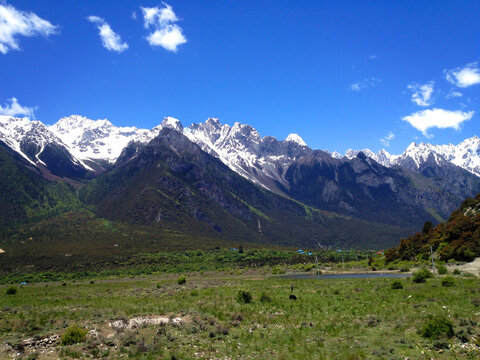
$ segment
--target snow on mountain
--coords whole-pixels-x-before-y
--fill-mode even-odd
[[[183,128],[179,120],[172,117],[165,117],[161,124],[151,129],[141,129],[134,127],[118,127],[114,125],[106,119],[102,120],[91,120],[78,115],[73,115],[62,119],[48,128],[55,134],[68,146],[73,154],[77,157],[84,160],[105,160],[113,164],[130,141],[146,143],[153,139],[160,131],[164,127],[170,127],[182,132]]]
[[[111,163],[115,162],[123,149],[130,141],[134,140],[143,142],[147,142],[154,137],[155,130],[138,129],[135,127],[118,127],[114,125],[106,119],[102,120],[91,120],[81,116],[75,115],[60,119],[56,124],[50,126],[49,129],[65,143],[69,148],[72,154],[83,160],[106,160]]]
[[[392,162],[395,158],[395,156],[390,154],[385,150],[383,149],[381,150],[377,153],[372,152],[370,149],[366,149],[358,150],[348,149],[345,153],[345,158],[346,156],[350,160],[354,158],[361,152],[366,156],[374,160],[384,166],[388,167],[392,166]]]
[[[298,134],[292,133],[288,135],[285,141],[289,141],[297,143],[299,145],[303,146],[307,146],[307,145],[304,141]]]
[[[200,146],[206,152],[218,158],[232,170],[256,183],[269,188],[275,188],[277,182],[285,186],[288,185],[283,176],[289,166],[295,158],[311,150],[307,148],[303,140],[297,134],[292,134],[284,141],[279,141],[270,136],[261,137],[257,130],[249,125],[236,122],[233,126],[226,124],[222,125],[217,118],[209,118],[203,123],[193,124],[184,130],[184,134],[193,142]]]
[[[33,165],[44,164],[40,157],[47,144],[57,144],[70,153],[72,162],[89,170],[93,169],[87,165],[94,161],[103,160],[113,164],[130,141],[147,143],[159,134],[162,128],[169,127],[181,132],[205,151],[218,158],[232,170],[252,181],[271,189],[279,185],[289,187],[284,177],[290,165],[298,158],[312,152],[300,136],[292,133],[282,142],[270,136],[261,137],[257,130],[247,124],[236,123],[232,126],[220,123],[217,118],[209,118],[203,123],[193,124],[184,129],[179,120],[172,117],[165,117],[161,123],[152,129],[144,129],[133,127],[117,127],[107,120],[93,120],[77,115],[61,118],[55,125],[46,126],[40,122],[0,115],[0,140],[19,154]],[[357,156],[360,151],[385,167],[400,166],[415,170],[430,159],[440,164],[446,161],[465,169],[480,177],[480,138],[474,136],[457,145],[434,145],[426,143],[411,143],[403,154],[393,155],[383,149],[376,153],[368,149],[346,151],[345,157],[351,159]],[[325,151],[335,158],[343,158],[339,153]]]
[[[27,118],[16,118],[2,115],[0,118],[0,140],[20,155],[26,160],[33,165],[46,165],[40,157],[45,149],[49,145],[57,145],[68,151],[68,147],[40,121],[32,121]],[[82,166],[89,170],[91,169],[80,160],[72,156],[70,159],[74,164]]]
[[[421,166],[431,155],[439,165],[443,161],[447,161],[456,165],[480,177],[480,138],[476,136],[465,140],[457,145],[450,144],[444,145],[434,145],[426,143],[422,143],[418,144],[414,143],[410,144],[404,153],[399,156],[394,163],[395,165],[406,166],[410,164],[417,168]]]
[[[423,142],[419,144],[412,142],[402,154],[398,155],[391,155],[384,148],[377,153],[373,153],[370,149],[356,150],[348,149],[344,155],[349,159],[356,157],[360,151],[377,162],[387,167],[398,166],[416,170],[430,159],[434,159],[436,163],[440,165],[445,161],[452,163],[480,177],[480,138],[477,136],[473,136],[456,145],[451,144],[443,145],[435,145]]]

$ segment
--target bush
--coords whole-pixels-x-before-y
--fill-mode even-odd
[[[425,269],[422,269],[415,272],[414,272],[412,280],[416,283],[425,283],[427,278],[432,278],[433,276],[433,275],[429,270]]]
[[[95,284],[95,282],[96,281],[92,280],[90,282],[91,285]]]
[[[198,290],[195,289],[190,292],[190,296],[194,297],[197,296],[198,296]]]
[[[260,302],[264,303],[267,302],[271,302],[272,300],[270,296],[265,292],[262,292],[260,296]]]
[[[405,273],[405,272],[409,272],[410,270],[410,268],[406,267],[402,267],[401,269],[400,267],[400,272]]]
[[[448,273],[448,271],[446,267],[447,266],[442,265],[438,265],[437,268],[438,272],[440,275],[444,275]]]
[[[445,317],[441,316],[440,317],[430,317],[427,321],[423,327],[419,332],[420,336],[430,339],[438,339],[444,337],[449,338],[454,335],[453,327],[453,323]]]
[[[6,289],[6,294],[9,295],[13,295],[17,294],[17,288],[15,286],[11,286]]]
[[[450,287],[455,286],[455,282],[453,277],[449,276],[448,276],[444,278],[441,283],[443,287]]]
[[[397,280],[396,280],[391,283],[391,288],[394,289],[403,289],[403,285],[401,281]]]
[[[243,303],[251,303],[253,298],[251,293],[249,291],[245,290],[239,290],[236,297],[237,302],[242,304]]]
[[[453,272],[454,275],[460,275],[461,273],[462,272],[458,269],[455,269]]]
[[[186,284],[186,280],[187,281],[185,276],[180,276],[182,277],[179,277],[177,281],[179,285],[183,285]]]
[[[84,342],[86,337],[87,331],[87,330],[75,325],[74,326],[70,326],[62,336],[61,339],[61,344],[64,345],[71,345]]]

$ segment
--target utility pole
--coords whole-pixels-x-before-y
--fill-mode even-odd
[[[433,254],[433,248],[434,247],[430,246],[431,257],[432,265],[432,271],[434,275],[435,273],[435,266]]]

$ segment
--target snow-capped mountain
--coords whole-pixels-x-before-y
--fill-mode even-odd
[[[26,118],[16,118],[8,116],[0,116],[0,141],[16,153],[29,164],[41,169],[43,171],[49,170],[53,175],[62,176],[72,176],[74,177],[83,176],[89,168],[87,165],[73,155],[66,145],[40,121],[31,121]]]
[[[383,149],[377,153],[373,153],[370,149],[356,150],[348,149],[344,155],[349,159],[356,157],[360,151],[369,157],[386,167],[398,166],[410,169],[415,171],[428,161],[432,159],[439,165],[446,162],[456,165],[480,177],[480,138],[477,136],[473,136],[456,145],[451,144],[445,145],[434,145],[423,142],[419,144],[412,142],[402,154],[398,155],[392,155]]]
[[[218,158],[232,170],[252,181],[275,191],[279,185],[289,187],[284,177],[285,172],[296,157],[304,155],[312,150],[308,148],[302,138],[296,134],[290,134],[285,141],[280,141],[270,136],[261,137],[257,130],[249,125],[236,122],[232,127],[227,124],[222,125],[217,118],[209,118],[203,123],[193,124],[184,130],[184,134],[193,142],[200,146],[206,152]]]
[[[81,168],[84,172],[99,173],[113,165],[127,145],[131,143],[146,144],[158,135],[162,128],[169,127],[181,132],[208,153],[218,158],[232,170],[248,179],[269,189],[277,192],[290,187],[285,177],[287,170],[296,160],[313,152],[298,134],[290,134],[285,140],[280,141],[270,136],[261,136],[256,129],[247,124],[236,123],[232,126],[220,123],[219,119],[209,118],[203,123],[193,124],[184,129],[179,120],[166,116],[161,123],[152,129],[144,129],[133,127],[117,127],[107,120],[93,120],[77,115],[61,118],[55,125],[46,126],[38,121],[0,116],[0,140],[32,165],[49,167],[54,165],[45,162],[55,147],[57,152],[62,154],[62,165],[70,162],[72,167]],[[412,143],[401,155],[392,155],[383,149],[376,153],[368,149],[347,151],[343,157],[352,160],[361,152],[385,167],[397,166],[417,172],[428,161],[433,162],[440,166],[444,163],[452,164],[480,177],[480,139],[475,136],[457,145],[434,145],[426,143]],[[331,157],[339,159],[343,158],[339,153],[326,151]],[[104,163],[109,166],[98,165]]]

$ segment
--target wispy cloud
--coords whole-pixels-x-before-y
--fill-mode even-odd
[[[428,106],[432,105],[434,101],[432,96],[434,89],[434,81],[429,82],[421,85],[417,83],[412,83],[406,87],[412,92],[412,96],[411,101],[419,106]]]
[[[176,52],[179,45],[187,42],[187,40],[183,33],[182,28],[175,23],[179,21],[171,6],[163,2],[164,7],[157,7],[147,8],[141,7],[144,18],[144,26],[148,29],[153,27],[154,31],[148,35],[146,39],[151,46],[160,46],[169,51]]]
[[[456,91],[452,89],[446,96],[447,99],[454,98],[462,97],[464,95],[461,93],[462,92]]]
[[[13,98],[6,100],[11,103],[9,105],[7,102],[3,108],[0,104],[0,115],[4,115],[13,117],[20,116],[27,117],[32,119],[36,119],[35,118],[34,112],[35,108],[28,107],[22,106],[18,103],[18,101],[15,97],[11,97]]]
[[[369,59],[372,60],[376,59],[379,57],[377,55],[373,54],[369,56]]]
[[[390,145],[390,141],[394,139],[395,138],[395,134],[393,132],[389,132],[389,134],[383,138],[379,139],[382,144],[386,147],[389,147]]]
[[[20,50],[18,36],[32,37],[37,35],[48,36],[57,32],[58,28],[50,23],[50,22],[39,17],[35,13],[18,10],[0,0],[0,53],[6,54],[10,50]]]
[[[120,53],[128,49],[128,45],[126,42],[122,42],[121,37],[112,30],[110,26],[103,18],[96,16],[90,16],[86,19],[96,25],[99,31],[99,34],[102,41],[103,46],[110,51],[114,51]]]
[[[458,87],[465,88],[480,83],[480,71],[478,67],[478,62],[473,62],[466,65],[462,68],[462,67],[450,70],[444,70],[446,80]]]
[[[357,82],[350,84],[347,88],[348,90],[355,91],[360,91],[367,88],[374,87],[379,83],[381,82],[381,79],[379,79],[374,77],[370,77],[372,78],[367,78]]]
[[[473,117],[475,111],[463,112],[459,110],[453,111],[436,108],[413,113],[411,115],[403,117],[402,120],[407,122],[415,128],[423,133],[424,136],[429,137],[433,137],[426,131],[431,128],[438,128],[442,129],[451,128],[459,130],[461,125],[464,121],[469,120]]]

